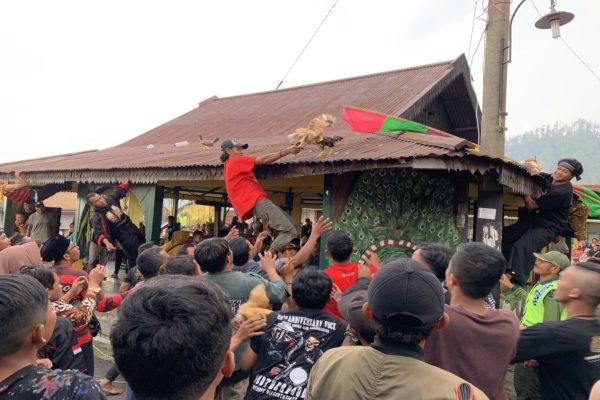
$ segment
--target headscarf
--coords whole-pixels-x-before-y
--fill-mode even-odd
[[[40,264],[42,261],[37,243],[33,241],[20,245],[12,246],[0,251],[0,275],[20,273],[19,272],[22,266],[36,264]]]

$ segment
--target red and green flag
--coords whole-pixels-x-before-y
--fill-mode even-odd
[[[588,215],[590,217],[600,217],[600,197],[598,193],[588,188],[583,186],[573,185],[573,188],[576,194],[578,194],[581,201],[589,208]]]
[[[342,118],[347,121],[353,131],[364,133],[389,132],[399,131],[420,133],[437,136],[450,136],[440,131],[435,130],[417,122],[384,114],[353,107],[344,107]]]

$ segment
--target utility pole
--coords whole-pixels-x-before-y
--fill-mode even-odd
[[[488,0],[488,19],[486,33],[485,58],[485,66],[483,80],[483,91],[480,147],[482,152],[488,154],[500,157],[504,157],[505,139],[506,100],[507,80],[507,68],[506,57],[509,40],[510,0],[502,1]]]

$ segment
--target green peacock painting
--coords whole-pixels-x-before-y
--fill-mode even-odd
[[[463,242],[463,236],[455,226],[453,209],[456,192],[456,186],[454,182],[445,177],[408,169],[377,169],[364,172],[358,179],[348,198],[343,212],[334,226],[334,230],[341,230],[348,234],[354,243],[355,251],[351,260],[357,262],[368,248],[376,249],[381,260],[392,257],[410,257],[415,244],[426,242],[438,242],[455,248]]]

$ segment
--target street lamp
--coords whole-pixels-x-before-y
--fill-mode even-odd
[[[541,29],[552,29],[552,36],[555,40],[560,37],[560,26],[565,25],[570,22],[574,19],[574,14],[568,12],[555,10],[556,0],[551,0],[551,12],[544,16],[539,19],[535,24],[536,28]]]

